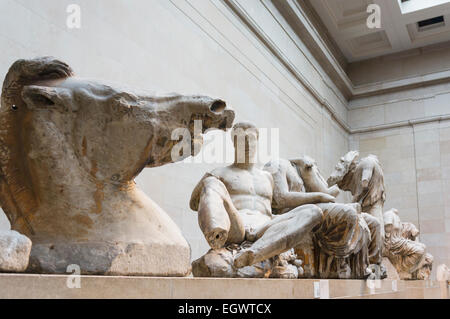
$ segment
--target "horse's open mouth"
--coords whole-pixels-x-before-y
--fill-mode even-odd
[[[221,115],[212,116],[209,114],[193,114],[189,121],[189,129],[193,131],[196,130],[195,134],[199,133],[204,134],[207,130],[212,129],[218,129],[224,131],[229,128],[233,125],[234,115],[231,110],[231,112],[225,112]]]
[[[193,132],[194,136],[200,133],[203,134],[210,129],[216,129],[225,130],[230,127],[229,123],[229,119],[225,116],[218,119],[216,119],[207,114],[196,114],[191,116],[189,123],[189,129]]]

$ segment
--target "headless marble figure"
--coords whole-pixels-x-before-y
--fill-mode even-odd
[[[385,191],[383,170],[376,156],[372,155],[359,159],[359,152],[355,151],[350,151],[341,158],[328,180],[328,186],[336,185],[342,190],[351,192],[353,196],[353,202],[361,204],[362,211],[369,214],[377,219],[382,226],[383,224],[383,209],[386,196]],[[384,228],[381,227],[380,243],[384,240]]]
[[[417,236],[419,235],[419,231],[414,224],[401,222],[397,209],[392,209],[384,212],[384,220],[386,233],[385,240],[385,247],[384,254],[396,269],[401,279],[415,279],[424,280],[429,279],[432,268],[433,256],[426,252],[426,246],[417,240]]]
[[[318,192],[310,193],[295,193],[295,208],[286,213],[279,215],[272,215],[272,201],[274,194],[274,181],[271,174],[255,166],[256,147],[258,138],[258,130],[252,123],[236,123],[233,129],[232,134],[235,150],[235,160],[232,165],[214,170],[203,177],[194,190],[191,199],[191,208],[198,211],[199,224],[208,242],[213,249],[221,248],[228,244],[242,244],[245,240],[253,242],[251,246],[237,254],[234,260],[234,266],[238,268],[251,265],[282,253],[296,246],[317,226],[322,223],[323,215],[322,211],[318,206],[309,204],[334,202],[335,198],[328,194]]]

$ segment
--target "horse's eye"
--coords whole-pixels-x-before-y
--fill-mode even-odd
[[[15,105],[12,105],[11,108],[13,111],[17,111],[18,109],[19,108]]]

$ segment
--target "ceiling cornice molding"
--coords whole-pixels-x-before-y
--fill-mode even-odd
[[[348,134],[354,134],[365,133],[394,128],[409,127],[417,124],[446,121],[450,120],[450,115],[437,116],[433,116],[384,124],[365,127],[355,128],[350,127],[335,110],[328,100],[321,95],[310,82],[289,60],[280,49],[241,6],[236,0],[220,0],[248,29],[268,50],[286,68],[328,112],[338,125]],[[433,73],[423,76],[365,85],[355,87],[351,84],[352,99],[399,91],[450,81],[450,70],[447,72]],[[313,34],[310,35],[316,41],[316,45],[320,48],[319,44],[324,45],[328,49],[320,34],[315,28],[303,11],[297,10],[298,13],[303,12],[302,15],[304,23],[308,23],[306,29]],[[272,15],[282,27],[285,32],[294,32],[286,20],[278,19],[273,13]],[[269,11],[273,9],[278,10],[275,6],[268,8],[267,4],[273,4],[274,0],[261,0]],[[336,68],[341,67],[335,58],[331,53],[328,63],[334,63]],[[292,0],[286,1],[291,5],[295,5],[296,1]],[[347,102],[345,106],[348,111],[352,110]],[[327,83],[324,79],[323,83],[333,90]],[[288,36],[294,41],[292,33]],[[298,41],[302,40],[296,36]],[[343,76],[347,76],[345,72]]]
[[[297,0],[278,1],[276,0],[264,0],[265,4],[269,4],[281,14],[282,19],[277,18],[277,16],[273,15],[277,21],[289,35],[292,40],[298,45],[299,42],[303,43],[312,52],[318,52],[323,53],[321,58],[314,56],[315,59],[335,85],[343,91],[342,93],[348,101],[353,95],[353,86],[345,71],[337,59],[334,52],[332,52],[323,37],[311,21],[307,13]],[[293,20],[289,21],[290,14],[296,17],[295,22],[301,24],[299,29],[292,25]],[[306,43],[305,38],[311,40]]]
[[[352,100],[359,98],[366,97],[383,94],[392,93],[399,91],[403,91],[418,88],[450,82],[450,70],[444,70],[442,71],[429,73],[411,77],[407,77],[395,80],[372,83],[365,85],[358,86],[354,87]]]
[[[385,124],[359,128],[351,130],[351,134],[357,134],[370,133],[378,131],[398,128],[409,127],[413,127],[416,125],[431,123],[436,122],[441,122],[450,121],[450,114],[439,116],[432,116],[426,117],[410,120],[401,121],[392,123]]]
[[[283,66],[299,81],[316,100],[320,104],[325,107],[332,117],[347,133],[351,133],[351,129],[345,120],[339,115],[331,104],[297,68],[296,66],[292,64],[279,48],[260,27],[244,9],[240,5],[237,1],[233,0],[221,0],[247,27],[272,54],[276,58],[280,61]],[[344,98],[340,96],[341,92],[336,92],[336,88],[332,88],[325,79],[322,79],[323,83],[327,86],[342,103],[348,111],[348,101]],[[317,73],[321,76],[320,72]]]
[[[325,35],[323,30],[318,30],[311,21],[310,13],[306,12],[297,0],[289,0],[280,2],[276,0],[266,0],[278,4],[274,6],[285,19],[284,21],[279,20],[278,22],[284,25],[285,30],[289,29],[298,36],[300,32],[286,19],[291,13],[295,15],[298,23],[300,23],[309,34],[312,41],[308,45],[313,46],[312,50],[323,50],[327,53],[323,55],[326,59],[317,60],[325,70],[331,67],[335,70],[334,74],[327,73],[338,88],[345,86],[348,100],[352,100],[357,98],[366,97],[401,91],[443,83],[450,82],[450,74],[447,70],[438,72],[431,72],[426,74],[410,77],[403,77],[398,79],[360,85],[354,85],[352,81],[347,74],[338,61],[333,50],[330,50],[329,46],[324,39]]]

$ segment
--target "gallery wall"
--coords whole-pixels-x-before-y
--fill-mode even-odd
[[[387,197],[384,209],[397,208],[402,221],[414,223],[420,232],[419,240],[425,244],[428,250],[435,258],[433,274],[439,264],[450,264],[450,115],[450,108],[448,102],[450,98],[450,84],[439,84],[425,87],[353,100],[350,104],[349,121],[354,129],[363,131],[350,137],[350,148],[360,150],[362,155],[373,154],[378,156],[383,166]]]

